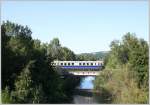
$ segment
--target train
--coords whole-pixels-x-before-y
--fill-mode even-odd
[[[65,69],[99,69],[103,67],[103,61],[54,61],[50,64],[55,67],[59,67]]]

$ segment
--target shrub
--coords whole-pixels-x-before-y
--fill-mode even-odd
[[[143,104],[144,103],[148,103],[148,91],[144,88],[139,88],[137,83],[134,77],[133,76],[134,73],[127,68],[129,67],[125,67],[121,69],[111,70],[106,70],[102,71],[98,77],[97,77],[95,81],[95,85],[94,90],[99,91],[101,94],[109,94],[109,96],[107,96],[107,99],[111,99],[112,102],[110,103],[119,103],[124,104],[129,103],[127,104],[135,103],[133,104],[139,103]],[[104,91],[102,90],[107,90],[107,93]]]
[[[9,94],[9,90],[7,86],[4,91],[3,89],[2,92],[2,96],[1,94],[2,99],[1,97],[2,101],[2,103],[5,104],[13,103],[13,102],[10,92]]]

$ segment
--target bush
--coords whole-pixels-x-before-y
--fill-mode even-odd
[[[128,104],[135,103],[133,104],[140,103],[148,103],[148,92],[143,88],[138,88],[138,85],[135,79],[131,76],[133,73],[129,71],[129,70],[126,66],[126,70],[125,68],[111,71],[112,70],[106,70],[102,71],[98,77],[97,77],[95,81],[95,85],[94,89],[95,91],[99,91],[101,94],[108,94],[110,95],[105,98],[110,99],[111,99],[112,102],[110,103],[115,103]],[[104,91],[102,90],[107,90],[107,93]]]
[[[13,102],[10,92],[9,94],[9,90],[7,86],[5,89],[6,90],[2,90],[2,93],[1,98],[2,96],[1,100],[2,98],[2,103],[4,104],[8,104],[13,103]]]

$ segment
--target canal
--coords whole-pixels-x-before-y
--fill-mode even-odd
[[[76,90],[74,94],[73,103],[78,104],[98,104],[99,102],[97,98],[98,96],[93,93],[94,83],[93,83],[95,79],[95,76],[84,76],[86,77],[81,77],[81,81],[80,86],[76,88]]]

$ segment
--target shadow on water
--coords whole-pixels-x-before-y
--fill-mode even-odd
[[[105,104],[111,104],[112,102],[112,94],[108,91],[106,89],[102,89],[102,91],[97,93],[95,93],[97,92],[93,93],[93,97],[98,103]]]
[[[76,89],[74,93],[76,93],[74,95],[86,96],[91,97],[93,96],[93,93],[91,89]]]
[[[110,104],[112,101],[111,95],[112,96],[107,90],[103,89],[101,93],[97,92],[98,93],[94,92],[93,93],[93,89],[76,89],[74,93],[76,93],[73,95],[80,96],[80,98],[84,97],[88,97],[91,98],[90,102],[88,103],[91,103],[96,104],[94,103],[99,104]]]

